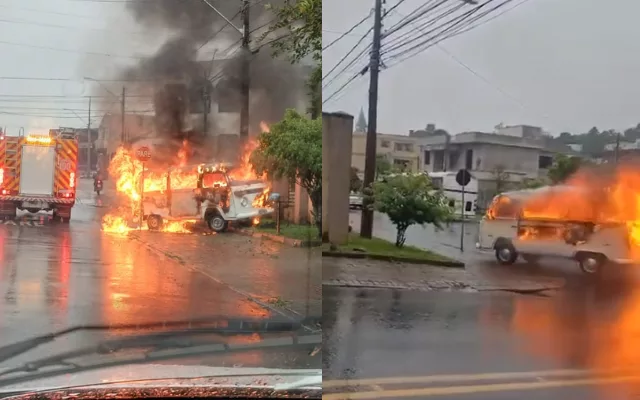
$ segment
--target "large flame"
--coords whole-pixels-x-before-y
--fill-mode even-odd
[[[114,233],[125,234],[132,230],[147,229],[145,223],[142,228],[130,226],[130,221],[138,222],[141,204],[142,190],[146,193],[158,192],[163,193],[167,190],[167,168],[152,169],[136,159],[130,150],[120,147],[110,162],[108,169],[109,174],[115,181],[117,193],[128,202],[127,206],[104,216],[102,220],[102,227],[104,231]],[[257,140],[248,140],[243,149],[239,164],[227,173],[230,178],[237,181],[266,180],[266,176],[256,176],[250,161],[251,155],[258,145]],[[197,189],[198,174],[197,169],[185,169],[177,168],[170,171],[169,181],[172,189]],[[165,221],[161,229],[163,232],[186,233],[191,232],[190,226],[197,221]],[[180,167],[188,165],[192,150],[191,145],[185,140],[175,157],[174,164]],[[255,207],[262,206],[269,198],[270,186],[252,202]],[[261,122],[260,127],[262,132],[270,132],[267,123]],[[212,186],[216,183],[225,184],[227,182],[202,182],[206,186]]]
[[[514,207],[522,209],[522,219],[527,220],[541,220],[601,224],[620,224],[626,228],[630,250],[629,256],[635,259],[640,259],[640,169],[637,164],[626,164],[612,168],[604,166],[597,169],[587,169],[580,171],[568,180],[561,186],[551,187],[547,190],[543,190],[527,199],[520,205]],[[488,212],[488,216],[494,215],[495,207],[510,207],[508,198],[504,198],[501,202],[496,202]],[[529,229],[523,236],[527,238],[538,236],[538,232]],[[554,234],[548,230],[546,234]]]

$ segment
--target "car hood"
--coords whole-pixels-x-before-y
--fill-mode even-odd
[[[322,374],[322,369],[281,369],[259,368],[231,368],[202,366],[155,364],[138,364],[136,365],[124,366],[62,375],[51,378],[44,378],[0,388],[0,394],[13,393],[24,391],[35,391],[54,390],[63,388],[89,386],[94,389],[107,388],[122,388],[187,387],[253,387],[268,388],[280,385],[298,382],[305,377]]]

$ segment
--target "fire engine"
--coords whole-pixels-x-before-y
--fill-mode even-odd
[[[75,133],[59,130],[51,130],[48,135],[6,136],[0,135],[0,216],[4,218],[14,218],[18,209],[34,213],[41,211],[53,211],[54,220],[60,219],[65,223],[69,222],[71,215],[71,209],[75,204],[77,177],[78,143]]]

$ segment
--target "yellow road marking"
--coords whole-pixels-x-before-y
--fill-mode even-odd
[[[502,380],[529,379],[541,377],[571,377],[587,375],[609,375],[617,373],[630,372],[638,371],[633,366],[624,368],[601,370],[567,369],[518,372],[510,372],[467,374],[432,375],[422,376],[408,376],[336,380],[323,381],[323,388],[332,388],[350,386],[394,385],[403,384],[421,384],[451,382],[462,382],[492,380]]]
[[[323,394],[323,399],[345,400],[389,398],[398,397],[423,397],[462,394],[469,394],[495,392],[546,389],[551,388],[581,386],[590,385],[600,385],[640,381],[640,375],[622,377],[564,380],[536,382],[505,383],[497,384],[474,385],[415,389],[406,389],[349,393]]]

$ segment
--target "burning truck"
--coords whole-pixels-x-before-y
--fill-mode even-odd
[[[581,171],[563,185],[549,186],[537,189],[508,192],[496,196],[480,223],[477,250],[494,252],[499,263],[509,265],[515,263],[520,256],[531,264],[543,257],[557,257],[575,260],[584,274],[599,275],[605,265],[636,265],[640,260],[640,169],[637,164],[620,165],[613,170],[603,168]]]

